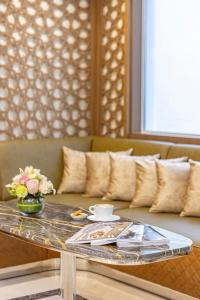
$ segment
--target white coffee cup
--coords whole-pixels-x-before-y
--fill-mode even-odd
[[[93,206],[91,206],[89,207],[89,211],[94,215],[97,220],[104,221],[108,220],[112,217],[114,206],[110,204],[97,204]]]

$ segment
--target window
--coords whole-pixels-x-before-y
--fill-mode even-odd
[[[183,134],[200,135],[200,33],[200,0],[143,0],[143,103],[143,131],[148,132],[173,133]]]

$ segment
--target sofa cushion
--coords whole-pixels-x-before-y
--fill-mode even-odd
[[[178,233],[187,237],[193,240],[195,246],[199,246],[200,248],[200,234],[199,236],[200,228],[200,218],[190,217],[183,218],[178,215],[179,214],[169,213],[150,213],[148,212],[148,208],[131,208],[127,209],[121,209],[116,211],[116,214],[122,217],[128,218],[132,220],[138,220],[144,223],[150,224]]]
[[[150,209],[150,212],[181,212],[184,206],[184,198],[187,191],[188,184],[189,180],[190,168],[190,164],[187,162],[170,162],[166,161],[156,161],[158,180],[158,187],[156,196],[152,206]]]
[[[101,197],[105,195],[108,190],[111,170],[110,154],[107,150],[107,152],[90,152],[86,153],[86,160],[87,178],[86,183],[85,192],[88,196],[95,197]],[[131,148],[125,151],[121,151],[113,152],[113,155],[118,156],[124,155],[129,156],[133,153],[133,149]]]
[[[32,165],[36,168],[41,169],[41,173],[48,177],[48,179],[52,181],[56,189],[57,189],[62,175],[63,167],[62,150],[62,146],[66,146],[76,150],[85,151],[85,152],[90,150],[91,138],[87,137],[85,138],[69,137],[65,137],[67,138],[55,139],[29,140],[30,141],[17,141],[1,142],[0,145],[0,200],[6,200],[10,198],[5,188],[5,185],[11,182],[12,177],[16,175],[21,167],[23,169],[28,165]]]
[[[159,154],[154,155],[150,156],[149,155],[145,156],[118,156],[111,154],[110,155],[111,167],[110,180],[109,187],[107,192],[103,200],[108,199],[128,201],[131,201],[135,193],[136,189],[136,165],[137,161],[147,161],[154,160],[160,156]]]
[[[157,190],[158,186],[158,180],[157,175],[156,162],[154,161],[145,160],[143,161],[141,160],[136,162],[136,181],[137,181],[136,185],[137,187],[135,195],[130,206],[131,207],[140,207],[151,206],[156,197]],[[179,157],[181,158],[167,159],[167,161],[176,162],[185,162],[188,160],[187,157]]]
[[[70,192],[83,193],[85,190],[86,180],[87,176],[86,161],[86,157],[84,152],[70,149],[70,148],[63,146],[62,151],[63,149],[63,157],[64,163],[63,174],[61,182],[57,191],[58,194],[66,193]]]
[[[132,139],[116,138],[115,139],[107,137],[93,137],[92,146],[92,151],[95,151],[100,152],[109,150],[112,151],[119,151],[126,150],[130,148],[134,148],[134,155],[150,155],[159,153],[161,154],[161,158],[166,158],[169,149],[171,145],[173,145],[174,144],[165,142],[149,141]]]
[[[59,195],[49,195],[45,197],[46,201],[50,203],[54,203],[65,204],[74,207],[78,207],[89,208],[89,206],[94,205],[100,203],[102,204],[102,200],[98,198],[93,198],[84,196],[80,194],[61,194]],[[128,208],[128,203],[127,203],[123,201],[111,201],[107,200],[109,201],[103,201],[103,204],[110,204],[114,205],[114,210],[119,209]]]
[[[182,213],[181,211],[181,216],[193,216],[200,217],[200,162],[190,160],[190,174],[189,183],[186,195],[184,201],[185,204]]]

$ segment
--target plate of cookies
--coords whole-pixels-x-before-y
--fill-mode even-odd
[[[77,220],[82,220],[84,219],[89,215],[81,210],[77,210],[75,211],[70,214],[70,215],[72,219]]]

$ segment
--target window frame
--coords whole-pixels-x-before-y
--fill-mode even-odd
[[[200,135],[184,134],[176,134],[159,132],[149,131],[144,130],[144,87],[145,65],[145,42],[144,44],[145,36],[144,22],[145,14],[145,0],[130,0],[130,7],[131,11],[130,16],[130,26],[129,30],[130,40],[130,104],[129,118],[130,122],[130,131],[129,136],[135,138],[151,140],[155,140],[172,142],[181,143],[196,144],[200,144]]]

